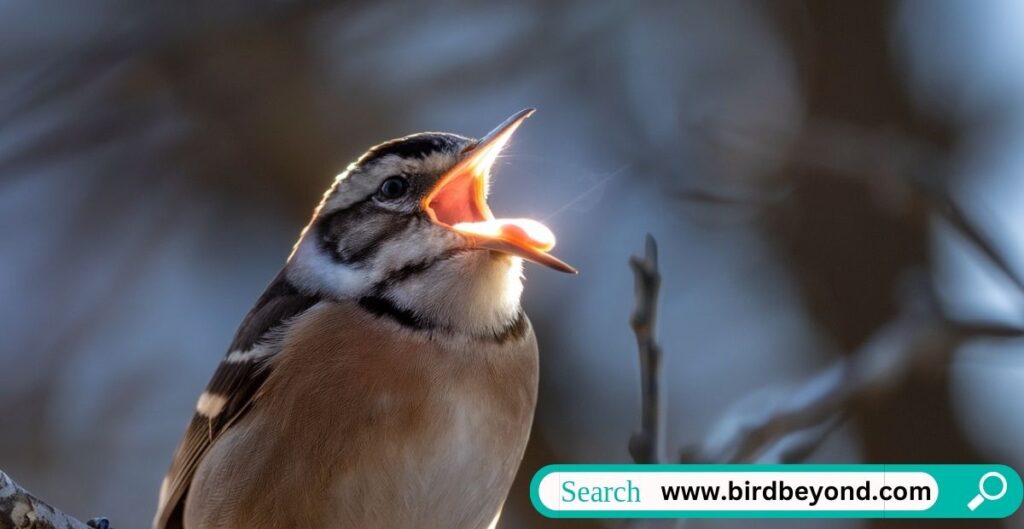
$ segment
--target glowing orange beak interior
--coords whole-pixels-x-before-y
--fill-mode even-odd
[[[533,113],[534,109],[526,109],[512,116],[483,138],[466,149],[462,160],[441,177],[435,187],[423,200],[423,207],[432,220],[464,235],[476,247],[516,255],[563,272],[576,273],[574,268],[548,253],[555,245],[555,237],[549,229],[538,221],[522,218],[495,218],[486,202],[491,169],[498,155],[522,122]]]

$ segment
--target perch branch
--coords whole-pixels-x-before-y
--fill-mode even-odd
[[[23,489],[6,474],[0,470],[0,529],[91,529],[90,526],[56,509]]]
[[[629,443],[629,450],[635,463],[660,463],[663,459],[665,442],[664,421],[664,412],[661,402],[661,367],[662,351],[656,340],[657,306],[661,279],[657,259],[657,246],[653,237],[648,234],[645,241],[645,255],[642,257],[632,256],[629,263],[634,272],[636,304],[630,321],[636,340],[640,363],[641,379],[641,429],[632,436]]]

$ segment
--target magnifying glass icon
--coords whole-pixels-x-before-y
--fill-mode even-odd
[[[1006,478],[1001,474],[997,472],[988,472],[982,476],[979,482],[979,494],[974,497],[966,506],[972,511],[976,510],[985,500],[994,501],[999,499],[1006,495],[1008,487]],[[986,493],[985,484],[989,478],[994,478],[1001,483],[998,493],[993,494]]]

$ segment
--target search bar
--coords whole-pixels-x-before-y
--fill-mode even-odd
[[[531,499],[540,513],[553,518],[789,517],[796,518],[999,518],[1008,516],[1017,510],[1024,495],[1020,477],[1012,468],[1002,465],[554,465],[540,469],[531,483]]]

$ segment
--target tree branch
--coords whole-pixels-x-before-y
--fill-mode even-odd
[[[946,366],[957,349],[967,340],[983,338],[1020,338],[1024,333],[1019,327],[986,324],[963,324],[943,318],[926,292],[918,290],[906,298],[903,313],[882,327],[862,346],[851,355],[836,362],[805,381],[781,404],[760,417],[740,418],[727,413],[723,420],[734,425],[730,434],[720,440],[708,441],[702,445],[685,449],[681,455],[683,462],[732,463],[763,461],[763,456],[774,449],[774,458],[768,462],[797,462],[809,456],[828,436],[837,427],[867,399],[895,388],[914,372]],[[927,304],[922,302],[922,298],[930,299]]]
[[[0,471],[0,529],[91,529],[90,526],[56,509],[31,494],[21,487],[2,471]]]
[[[763,416],[743,419],[728,415],[723,419],[736,424],[731,434],[721,440],[686,450],[682,457],[685,461],[727,463],[754,462],[773,447],[788,444],[794,445],[785,451],[787,460],[807,456],[822,442],[846,414],[850,406],[864,397],[895,385],[923,358],[934,359],[950,355],[955,345],[944,338],[942,329],[927,321],[909,315],[898,318],[883,327],[850,357],[842,359],[805,381],[781,404]]]
[[[632,256],[629,263],[633,270],[635,282],[636,304],[630,322],[636,339],[641,371],[641,395],[642,401],[641,430],[633,434],[629,443],[629,450],[635,463],[659,463],[663,461],[665,443],[664,420],[664,410],[661,404],[661,365],[662,351],[655,338],[658,300],[661,280],[657,259],[657,246],[653,237],[648,234],[645,241],[645,254],[643,258]]]

